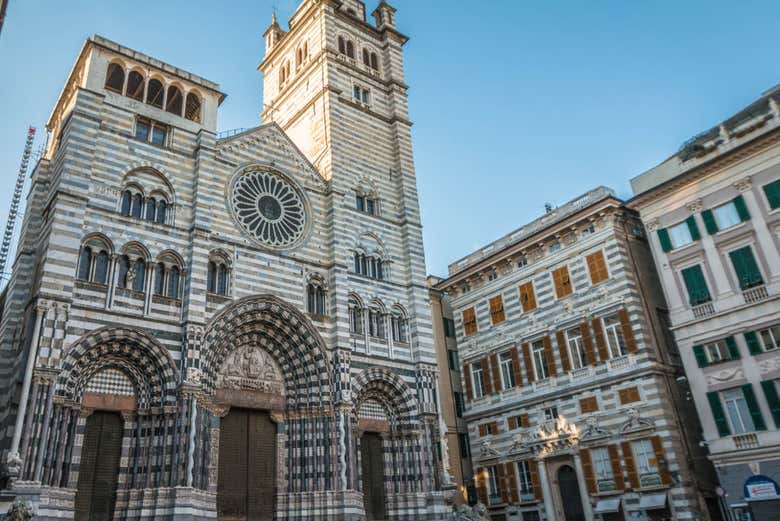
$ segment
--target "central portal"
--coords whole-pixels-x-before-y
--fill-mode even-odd
[[[270,521],[274,519],[276,489],[276,426],[268,412],[242,409],[232,409],[221,421],[219,449],[219,468],[217,497],[218,517],[220,521]]]
[[[379,434],[367,432],[361,437],[361,463],[364,504],[367,520],[372,521],[386,520],[384,478],[384,467],[382,438]]]

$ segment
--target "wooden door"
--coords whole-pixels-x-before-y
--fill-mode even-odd
[[[371,521],[386,520],[386,513],[384,479],[384,467],[382,437],[375,433],[365,433],[361,439],[361,463],[364,504],[367,520]]]
[[[582,500],[575,470],[570,465],[563,465],[558,471],[558,479],[560,494],[563,504],[565,521],[585,521],[585,517],[584,513]]]
[[[221,420],[219,455],[219,468],[217,502],[219,521],[272,521],[274,517],[276,489],[276,425],[272,422],[268,413],[259,411],[233,409]]]
[[[85,435],[84,433],[75,504],[75,518],[81,521],[109,521],[113,516],[123,433],[123,420],[117,412],[97,411],[87,418]]]

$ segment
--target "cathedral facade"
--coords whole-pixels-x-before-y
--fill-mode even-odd
[[[225,96],[217,84],[95,35],[86,42],[48,121],[49,142],[34,171],[12,277],[5,292],[0,326],[4,497],[27,500],[39,519],[116,520],[297,520],[442,519],[446,514],[441,490],[449,481],[447,466],[441,462],[437,377],[402,57],[406,37],[395,29],[395,10],[382,0],[368,23],[364,4],[357,0],[303,0],[284,31],[275,20],[265,34],[266,54],[259,68],[264,77],[262,126],[221,135],[216,133],[218,108]]]

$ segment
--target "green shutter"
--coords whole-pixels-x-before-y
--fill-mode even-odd
[[[751,384],[747,384],[742,386],[743,393],[754,424],[755,430],[760,431],[766,430],[766,426],[757,400]]]
[[[721,437],[729,436],[731,432],[718,392],[708,392],[707,396],[710,406],[717,428],[718,432]]]
[[[700,265],[696,265],[683,269],[681,273],[689,296],[689,301],[692,307],[710,301],[711,297]]]
[[[703,220],[707,231],[711,235],[717,233],[719,230],[716,222],[714,216],[710,210],[704,210],[701,214]]]
[[[750,355],[756,355],[762,353],[763,351],[761,347],[757,333],[753,331],[744,333],[744,337],[749,349]]]
[[[737,197],[733,199],[733,203],[742,222],[749,220],[751,217],[746,205],[746,204],[742,195],[738,195]]]
[[[748,246],[730,252],[729,255],[738,278],[741,289],[744,290],[763,284],[763,280],[757,264],[750,247]]]
[[[779,208],[780,208],[780,179],[763,186],[764,191],[771,209],[773,210]]]
[[[693,215],[686,219],[686,223],[689,229],[691,237],[693,241],[697,241],[701,239],[701,236],[699,232],[695,219]]]
[[[697,363],[700,368],[706,367],[709,363],[706,355],[705,350],[703,345],[694,345],[693,350]]]
[[[726,344],[728,349],[729,355],[730,360],[736,360],[740,359],[740,354],[734,337],[730,336],[725,339]]]
[[[658,230],[658,237],[663,251],[668,252],[673,249],[669,235],[667,229],[662,228]]]
[[[762,381],[761,384],[767,401],[776,427],[780,428],[780,399],[775,382],[772,380]]]

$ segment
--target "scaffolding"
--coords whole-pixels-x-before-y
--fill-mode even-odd
[[[3,279],[7,276],[5,270],[11,245],[12,244],[15,227],[18,216],[18,212],[30,159],[32,152],[32,148],[36,132],[36,127],[29,127],[27,131],[27,135],[23,154],[12,198],[4,235],[0,252],[0,275]]]

